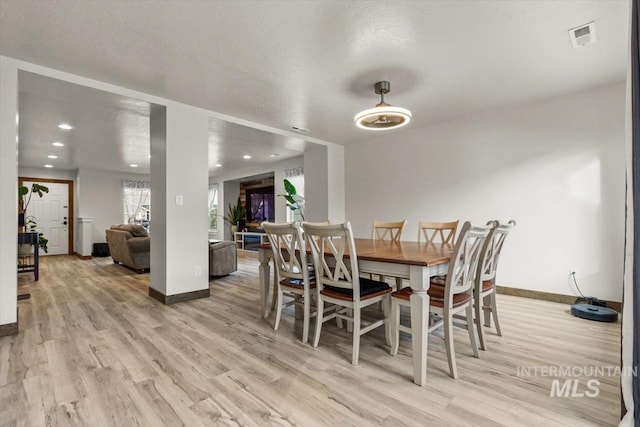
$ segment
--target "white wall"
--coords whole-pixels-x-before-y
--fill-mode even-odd
[[[17,271],[16,266],[17,250],[16,239],[18,218],[18,198],[17,193],[18,173],[17,169],[18,151],[18,93],[17,68],[13,60],[0,56],[0,201],[0,258],[0,325],[12,324],[17,322]]]
[[[416,240],[418,220],[470,220],[483,223],[491,219],[516,219],[517,225],[505,244],[497,279],[499,285],[563,294],[575,294],[568,280],[569,269],[575,269],[582,293],[621,302],[624,228],[625,156],[625,85],[621,83],[541,102],[496,110],[422,128],[389,134],[346,147],[346,212],[357,236],[368,237],[373,219],[388,220],[407,219],[409,223],[404,236],[404,240]]]
[[[80,217],[88,217],[93,218],[92,231],[92,243],[106,243],[105,230],[116,224],[122,224],[124,220],[124,213],[122,181],[129,180],[150,181],[150,176],[146,174],[122,173],[92,169],[82,168],[78,170],[76,193],[77,213],[76,220]]]
[[[24,177],[46,179],[50,179],[71,180],[75,182],[77,174],[77,170],[67,170],[51,168],[42,168],[18,167],[18,173],[20,177]]]

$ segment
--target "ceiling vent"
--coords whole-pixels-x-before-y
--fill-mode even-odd
[[[291,124],[290,129],[297,132],[306,133],[310,132],[310,129],[293,125],[292,126]]]
[[[597,41],[595,29],[595,22],[592,22],[569,30],[569,34],[571,42],[573,48],[583,47],[596,42]]]

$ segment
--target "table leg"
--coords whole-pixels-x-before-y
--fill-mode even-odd
[[[270,255],[270,250],[259,248],[258,258],[260,263],[259,268],[260,298],[262,316],[265,318],[269,315],[269,301],[268,301],[270,277],[270,267],[269,263],[271,254]]]
[[[34,244],[34,271],[35,281],[39,281],[39,234],[37,234],[36,240]]]
[[[429,296],[426,292],[430,285],[428,267],[412,266],[410,270],[410,283],[413,291],[410,299],[411,309],[411,322],[414,376],[414,383],[423,387],[426,382],[427,358],[428,336],[429,302]]]

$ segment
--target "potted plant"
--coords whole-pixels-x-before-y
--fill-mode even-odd
[[[246,211],[244,207],[242,206],[240,197],[238,197],[237,203],[235,206],[229,203],[229,209],[224,219],[230,226],[230,230],[233,238],[238,229],[238,222],[244,219]]]
[[[297,211],[304,222],[305,219],[304,214],[304,208],[305,202],[304,197],[298,194],[296,188],[288,179],[284,179],[284,187],[286,194],[279,194],[278,197],[284,197],[286,201],[287,206],[293,211]]]
[[[19,230],[34,232],[37,226],[37,220],[35,216],[31,215],[25,218],[25,213],[30,203],[33,194],[36,194],[40,197],[49,192],[49,188],[43,185],[37,183],[33,183],[30,190],[27,186],[21,186],[18,188],[19,204]],[[39,236],[39,247],[43,249],[45,253],[48,253],[48,239],[41,234]],[[32,245],[28,244],[19,245],[18,252],[22,255],[32,253]],[[28,198],[24,199],[28,194]]]
[[[18,211],[18,217],[19,227],[25,227],[25,219],[24,215],[30,203],[32,197],[34,193],[39,195],[39,197],[43,197],[43,194],[49,192],[49,188],[45,186],[41,185],[37,183],[33,183],[31,189],[25,186],[19,186],[18,189],[19,204]],[[29,195],[28,197],[25,202],[25,196]]]

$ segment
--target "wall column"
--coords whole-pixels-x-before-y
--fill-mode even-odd
[[[170,103],[166,106],[153,105],[151,113],[151,280],[149,295],[167,304],[209,296],[208,269],[208,115],[203,110],[181,104]]]
[[[344,147],[336,145],[325,146],[317,144],[311,147],[304,152],[305,204],[305,219],[309,221],[324,221],[328,219],[332,224],[344,222],[345,218],[345,184],[344,161]]]
[[[17,226],[18,198],[17,194],[18,172],[18,68],[9,58],[0,57],[0,201],[0,254],[0,336],[18,333],[17,304]]]

